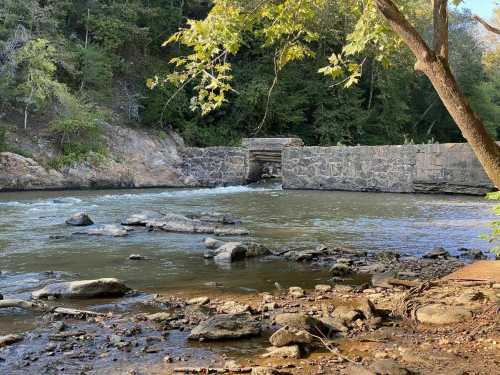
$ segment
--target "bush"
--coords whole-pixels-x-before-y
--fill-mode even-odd
[[[498,257],[500,257],[500,220],[494,220],[491,224],[492,230],[491,234],[485,237],[493,246],[491,251]],[[497,192],[488,194],[487,199],[500,201],[500,192]],[[495,214],[500,217],[500,204],[493,209]]]
[[[103,120],[102,113],[95,108],[87,104],[80,104],[76,98],[70,97],[67,103],[65,103],[67,107],[62,115],[60,116],[50,124],[49,129],[62,154],[51,162],[52,167],[59,168],[87,160],[90,156],[94,155],[98,159],[105,155],[105,150],[102,135],[102,131],[99,125]]]
[[[7,147],[6,134],[7,133],[6,129],[2,126],[0,129],[0,152],[2,152],[7,151]]]

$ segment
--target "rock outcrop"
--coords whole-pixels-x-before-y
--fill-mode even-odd
[[[252,319],[251,315],[245,313],[243,314],[220,314],[203,321],[190,332],[189,339],[219,340],[226,339],[234,339],[246,337],[258,336],[261,332],[261,327],[259,323]]]

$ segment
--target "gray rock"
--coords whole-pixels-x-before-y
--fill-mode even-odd
[[[206,248],[212,250],[216,249],[224,245],[225,243],[225,242],[209,237],[208,237],[204,239],[203,242]]]
[[[352,273],[352,270],[350,266],[344,263],[335,263],[330,269],[330,274],[333,276],[344,276],[348,275]]]
[[[155,211],[143,211],[143,212],[131,215],[131,216],[121,221],[122,225],[135,226],[146,226],[146,225],[148,221],[157,220],[161,219],[164,216],[160,213]]]
[[[267,353],[263,354],[262,357],[267,358],[271,357],[274,358],[284,358],[297,359],[301,358],[301,354],[300,349],[298,345],[290,345],[292,346],[276,347],[272,347],[267,349]]]
[[[320,293],[324,293],[328,292],[332,290],[332,286],[327,284],[319,284],[315,286],[315,290]]]
[[[73,235],[80,235],[101,236],[105,236],[122,237],[127,236],[130,230],[114,224],[109,224],[91,228],[82,231],[73,233]]]
[[[251,375],[279,375],[282,373],[281,372],[271,367],[253,367],[252,370]]]
[[[206,296],[202,296],[200,297],[192,298],[186,301],[187,304],[190,305],[204,305],[210,302],[210,298]]]
[[[268,248],[261,244],[254,242],[251,242],[243,244],[246,248],[246,257],[253,257],[269,255],[271,254],[271,252]]]
[[[247,304],[242,304],[235,301],[227,301],[218,308],[218,312],[219,312],[227,314],[239,314],[247,312],[250,310],[250,306]]]
[[[217,227],[215,228],[213,233],[218,236],[241,236],[248,235],[249,231],[245,228],[236,226],[232,227],[230,226],[227,226],[223,227]]]
[[[386,359],[384,360],[379,360],[375,362],[370,366],[370,370],[372,370],[375,374],[380,375],[409,375],[412,373],[405,368],[401,366],[393,360]]]
[[[129,255],[128,259],[131,260],[146,260],[146,257],[142,255],[138,254],[133,254]]]
[[[65,220],[67,225],[76,226],[88,226],[94,224],[94,223],[87,214],[83,212],[73,214],[69,219]]]
[[[238,242],[228,242],[216,250],[216,255],[214,256],[214,260],[220,262],[232,262],[238,260],[244,259],[246,255],[246,247],[242,243]]]
[[[290,287],[288,293],[291,296],[296,298],[300,298],[305,296],[305,293],[303,289],[299,287]]]
[[[458,306],[452,306],[440,304],[430,304],[417,309],[416,314],[416,319],[420,322],[429,324],[442,325],[459,323],[463,322],[472,318],[472,311],[466,307]]]
[[[109,297],[113,297],[122,296],[130,290],[122,281],[114,278],[102,278],[102,279],[67,282],[52,284],[45,287],[32,293],[32,297],[36,299],[40,299],[52,297],[61,298],[86,298]]]
[[[427,253],[422,258],[431,259],[446,258],[450,256],[450,254],[444,248],[440,247],[436,247],[431,251]]]
[[[312,343],[313,339],[312,335],[307,332],[303,330],[299,330],[286,326],[281,328],[272,335],[269,340],[271,344],[275,347],[279,347],[288,346],[294,344],[299,344],[303,345]]]
[[[373,287],[378,287],[390,289],[394,287],[393,286],[390,282],[395,277],[394,272],[387,272],[385,273],[377,273],[373,275],[372,274],[371,283]]]
[[[360,312],[356,310],[352,307],[351,306],[341,305],[342,306],[337,306],[333,312],[332,317],[335,319],[337,319],[345,324],[349,324],[361,317],[361,316]]]
[[[370,274],[377,273],[381,273],[385,271],[386,267],[384,264],[380,263],[375,263],[373,264],[367,265],[358,267],[357,270],[360,273],[366,273]]]
[[[253,320],[249,314],[219,314],[201,322],[198,326],[193,329],[189,335],[189,339],[221,340],[224,339],[235,339],[260,335],[261,331],[260,323]]]
[[[230,214],[212,213],[198,213],[194,214],[187,215],[189,218],[202,221],[228,225],[234,225],[241,224],[241,221]]]

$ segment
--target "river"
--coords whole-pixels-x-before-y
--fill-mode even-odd
[[[90,279],[104,277],[116,277],[125,281],[128,286],[146,293],[173,293],[184,292],[203,293],[206,282],[221,282],[225,291],[239,292],[271,290],[276,281],[285,287],[293,285],[308,287],[327,280],[327,271],[302,264],[267,258],[242,262],[223,267],[203,258],[202,235],[137,231],[124,238],[71,236],[75,229],[63,223],[74,212],[86,211],[97,224],[118,223],[127,215],[145,210],[178,213],[217,212],[230,213],[241,219],[251,233],[250,238],[272,247],[329,244],[366,250],[394,250],[419,256],[439,245],[454,253],[461,247],[475,248],[487,251],[489,244],[478,237],[488,231],[488,223],[492,218],[492,204],[479,197],[457,196],[304,191],[284,191],[278,184],[205,189],[167,189],[1,193],[0,199],[0,293],[7,297],[28,298],[31,291],[56,280]],[[26,319],[13,318],[0,311],[0,333],[27,329]],[[141,254],[150,259],[145,261],[128,261],[129,254]],[[91,301],[92,305],[105,308],[110,301]],[[58,240],[48,239],[51,235],[69,236]],[[113,308],[124,308],[114,303]]]

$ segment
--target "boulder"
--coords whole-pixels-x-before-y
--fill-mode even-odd
[[[357,270],[360,273],[365,273],[370,274],[377,273],[381,273],[385,271],[386,267],[384,264],[380,263],[373,263],[375,264],[366,265],[358,267]]]
[[[344,323],[345,324],[349,324],[361,317],[361,316],[360,312],[356,310],[352,307],[350,306],[343,305],[336,307],[334,311],[333,312],[332,317]]]
[[[277,314],[274,318],[274,322],[278,325],[283,327],[287,326],[299,330],[303,330],[313,334],[317,334],[320,332],[323,334],[330,335],[330,327],[326,326],[321,320],[305,314],[303,313],[283,313]]]
[[[282,373],[281,372],[271,367],[253,367],[252,370],[251,375],[279,375]]]
[[[208,237],[204,239],[203,242],[206,248],[212,250],[219,248],[225,244],[225,242],[209,237]]]
[[[272,335],[269,340],[271,344],[275,347],[281,347],[288,346],[294,344],[299,344],[303,345],[312,343],[313,339],[312,335],[307,332],[303,330],[299,330],[286,326],[281,328]]]
[[[393,288],[393,285],[389,281],[394,280],[395,274],[394,276],[394,272],[386,272],[384,273],[377,273],[373,274],[371,280],[371,284],[373,287],[377,287],[389,289]]]
[[[416,310],[416,318],[419,322],[423,323],[439,325],[444,325],[449,324],[460,323],[472,318],[472,312],[471,310],[461,306],[452,306],[440,304],[430,304],[422,307]]]
[[[272,347],[267,349],[267,353],[263,354],[262,357],[267,358],[271,357],[274,358],[283,358],[296,359],[300,359],[301,357],[300,349],[298,345],[290,345],[292,346],[276,347]]]
[[[303,289],[299,287],[290,287],[288,293],[291,296],[295,298],[300,298],[305,296],[305,293]]]
[[[450,254],[442,247],[436,247],[431,251],[427,253],[422,258],[431,259],[446,258],[450,256]]]
[[[261,331],[260,323],[253,320],[249,314],[218,314],[203,321],[190,332],[189,339],[219,340],[226,339],[235,339],[260,335]]]
[[[232,262],[238,260],[244,259],[246,255],[246,247],[240,242],[228,242],[216,250],[216,254],[214,257],[214,261],[225,262]]]
[[[147,222],[154,220],[158,220],[162,218],[164,216],[160,213],[155,211],[143,211],[143,212],[131,215],[131,216],[123,220],[122,220],[121,224],[123,225],[132,226],[146,226]]]
[[[74,214],[68,219],[65,221],[67,225],[76,226],[87,226],[95,224],[87,214],[83,212],[79,212]]]
[[[336,263],[330,268],[330,272],[332,276],[344,276],[348,275],[352,273],[352,270],[350,266],[344,263]]]
[[[266,247],[265,246],[258,243],[252,242],[250,242],[245,244],[246,250],[246,257],[253,257],[269,255],[271,254],[271,251]]]
[[[104,225],[78,232],[73,233],[73,235],[80,235],[101,236],[107,236],[120,237],[127,236],[130,230],[114,224],[108,224]]]
[[[327,284],[320,284],[315,286],[315,290],[320,293],[324,293],[328,292],[332,290],[332,286]]]
[[[130,290],[122,281],[114,278],[102,278],[102,279],[67,282],[52,284],[45,287],[32,293],[32,297],[35,299],[41,299],[50,297],[63,298],[86,298],[113,297],[122,296]]]

